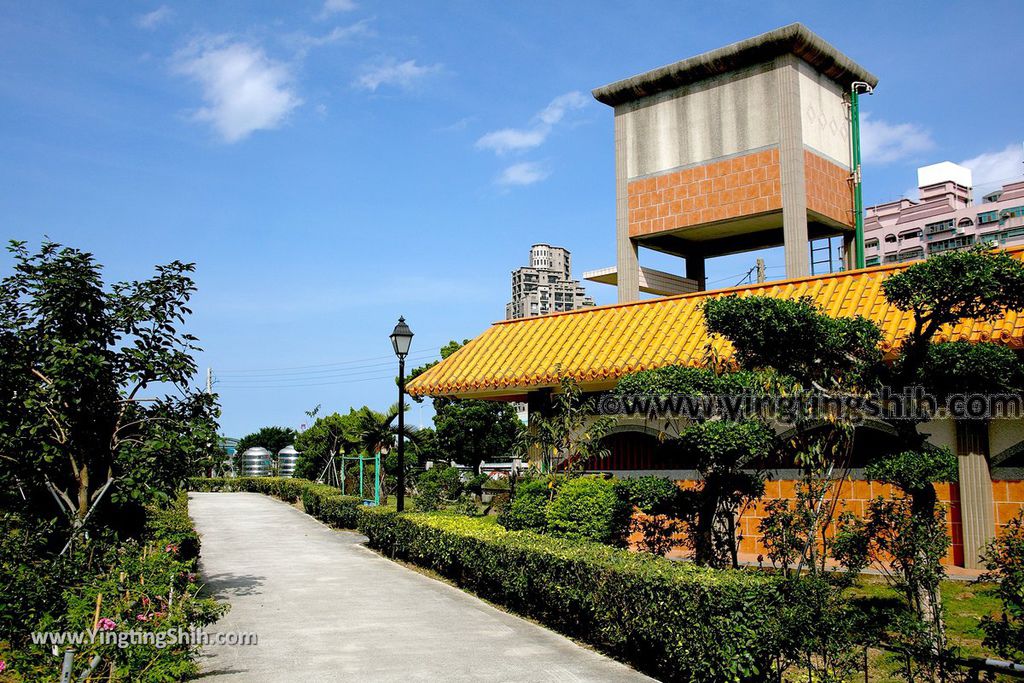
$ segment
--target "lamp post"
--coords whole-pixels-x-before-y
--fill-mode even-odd
[[[404,432],[405,360],[410,348],[414,334],[401,316],[390,337],[394,351],[399,360],[399,391],[398,414],[398,457],[397,494],[397,511],[401,513],[404,509],[405,485]]]

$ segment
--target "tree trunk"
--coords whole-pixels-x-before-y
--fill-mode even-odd
[[[937,657],[944,648],[944,626],[939,591],[939,576],[941,571],[938,558],[930,558],[923,549],[919,549],[915,561],[916,565],[926,568],[924,581],[919,581],[911,588],[915,593],[920,618],[930,631],[930,649],[933,656]],[[911,510],[914,522],[917,527],[916,534],[923,536],[935,533],[937,496],[933,485],[911,492]]]
[[[76,478],[78,486],[77,505],[76,519],[75,522],[77,526],[82,523],[87,515],[89,510],[89,481],[88,464],[83,464],[78,471],[78,475]]]

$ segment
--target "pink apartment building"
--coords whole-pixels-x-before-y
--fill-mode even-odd
[[[998,246],[1024,245],[1024,179],[1007,184],[999,190],[986,194],[978,204],[973,201],[972,175],[969,169],[950,162],[943,162],[918,169],[919,201],[903,199],[866,208],[864,222],[865,265],[872,266],[921,259],[945,251],[964,248],[984,241]]]

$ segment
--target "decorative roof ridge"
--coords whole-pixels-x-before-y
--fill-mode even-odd
[[[879,82],[876,77],[801,23],[793,23],[765,33],[743,40],[594,89],[592,93],[597,100],[610,106],[614,106],[714,77],[721,74],[766,62],[785,54],[793,54],[820,72],[845,86],[855,81],[865,81],[873,87]]]

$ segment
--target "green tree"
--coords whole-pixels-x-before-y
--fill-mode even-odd
[[[312,480],[316,480],[327,466],[333,456],[352,454],[359,449],[360,443],[358,436],[358,420],[359,412],[351,408],[347,414],[336,413],[316,418],[312,425],[296,436],[294,446],[300,453],[296,467],[296,476]],[[311,417],[316,416],[316,411],[311,411]]]
[[[560,471],[570,476],[581,474],[590,460],[607,457],[608,450],[602,441],[616,422],[613,417],[598,414],[595,400],[585,397],[578,383],[568,376],[561,376],[559,384],[559,392],[553,397],[550,415],[530,415],[530,431],[524,435],[541,455],[539,466],[542,472]]]
[[[195,289],[191,275],[195,265],[176,261],[158,268],[150,279],[104,285],[100,267],[90,253],[48,242],[31,254],[23,241],[10,243],[14,270],[0,282],[0,461],[0,501],[7,507],[44,520],[59,512],[73,534],[90,521],[123,527],[140,524],[144,502],[169,499],[189,476],[200,473],[217,452],[216,419],[219,413],[215,397],[194,388],[196,338],[179,329],[191,312],[187,305]]]
[[[475,470],[482,461],[511,458],[521,431],[521,423],[513,407],[505,402],[440,397],[433,399],[435,439],[431,456],[471,467]],[[447,359],[469,341],[460,344],[453,340],[441,348],[441,359]],[[437,364],[433,361],[410,372],[410,380]]]

